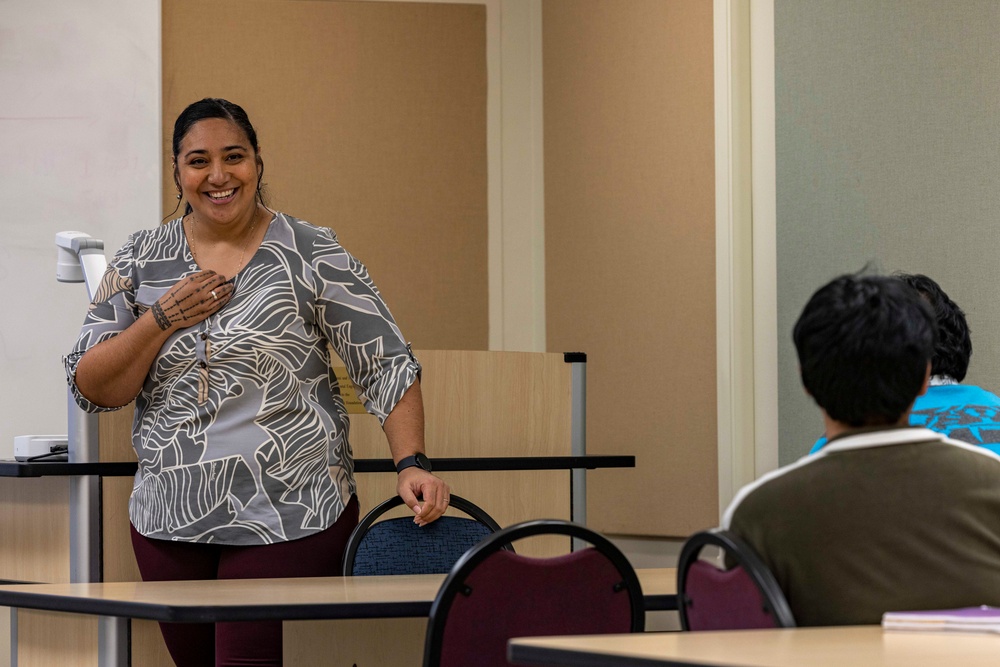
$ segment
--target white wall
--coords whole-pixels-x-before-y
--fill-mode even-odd
[[[73,344],[88,304],[84,285],[56,283],[54,234],[64,230],[80,230],[104,240],[109,258],[132,230],[155,225],[159,221],[162,148],[160,136],[160,7],[159,0],[0,0],[0,201],[0,292],[3,296],[0,325],[0,457],[10,458],[15,434],[66,433],[66,388],[60,359]]]

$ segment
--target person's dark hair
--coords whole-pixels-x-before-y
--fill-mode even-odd
[[[256,132],[246,112],[241,106],[221,98],[205,98],[191,104],[180,113],[175,122],[172,139],[172,156],[174,160],[174,179],[179,191],[180,187],[176,163],[182,140],[196,123],[202,120],[217,118],[229,120],[239,127],[245,134],[253,150],[256,163],[258,167],[258,177],[256,195],[259,202],[266,207],[266,197],[262,183],[264,168],[263,162],[259,154],[259,146]],[[185,216],[193,210],[188,202],[185,207]]]
[[[895,276],[919,292],[922,297],[929,303],[935,314],[938,330],[938,335],[932,362],[932,374],[948,376],[959,382],[965,378],[972,353],[971,334],[963,311],[933,279],[921,274],[912,274],[896,273]]]
[[[853,427],[888,425],[896,423],[903,417],[919,394],[934,350],[936,324],[932,310],[919,294],[898,278],[884,276],[851,274],[838,277],[813,294],[795,325],[793,336],[799,359],[803,384],[817,403],[833,419]]]

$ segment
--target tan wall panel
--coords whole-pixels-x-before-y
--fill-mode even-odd
[[[8,607],[0,608],[0,667],[11,667],[10,656],[11,658],[11,614],[12,610]]]
[[[363,2],[312,2],[296,0],[163,0],[163,90],[165,161],[168,166],[173,122],[187,104],[203,97],[225,97],[244,106],[257,130],[273,206],[308,221],[333,228],[347,248],[366,264],[405,334],[416,346],[449,349],[486,349],[488,342],[485,6],[479,5]],[[164,169],[165,214],[176,204],[170,169]],[[220,37],[220,24],[231,38]]]
[[[0,579],[55,583],[69,582],[70,572],[69,533],[69,479],[65,477],[45,477],[30,479],[7,478],[0,481],[0,533],[3,537],[0,559]]]
[[[421,386],[425,407],[427,451],[431,457],[513,456],[570,455],[571,370],[561,354],[432,350],[416,350],[415,354],[423,367]],[[390,451],[376,420],[368,415],[352,415],[351,441],[356,458],[386,458]]]
[[[102,529],[103,565],[103,581],[137,581],[141,579],[131,543],[128,504],[133,485],[133,477],[103,477],[102,482]]]
[[[18,667],[98,667],[98,617],[80,614],[69,614],[22,609],[17,614]]]
[[[99,461],[106,462],[137,461],[137,457],[131,441],[134,412],[134,401],[118,411],[99,413]]]
[[[170,656],[165,644],[157,622],[132,619],[131,624],[131,664],[136,667],[174,667],[175,664]]]
[[[426,634],[427,618],[398,618],[394,619],[373,619],[330,621],[305,621],[287,622],[283,623],[284,649],[284,664],[291,666],[300,666],[330,664],[360,667],[420,667],[423,662],[424,639]],[[331,656],[337,656],[332,663]]]
[[[588,452],[598,454],[635,454],[636,470],[596,471],[588,477],[588,521],[599,530],[621,534],[681,536],[718,522],[716,400],[713,76],[712,2],[708,0],[543,0],[547,346],[551,351],[580,350],[588,354]]]

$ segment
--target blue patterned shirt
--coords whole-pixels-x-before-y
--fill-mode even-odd
[[[349,422],[331,365],[328,343],[344,363],[367,409],[383,421],[420,373],[420,368],[363,265],[340,246],[334,232],[277,212],[257,252],[235,277],[233,298],[222,310],[195,326],[175,331],[161,348],[135,401],[132,441],[140,463],[129,504],[130,520],[140,533],[151,538],[238,545],[264,544],[306,537],[333,525],[356,489],[348,434]],[[125,330],[179,280],[198,271],[179,218],[159,227],[134,233],[114,257],[86,317],[79,340],[65,361],[68,380],[78,403],[92,413],[110,409],[93,404],[80,394],[75,384],[76,365],[88,348]]]
[[[932,383],[924,394],[917,397],[909,416],[909,426],[922,426],[945,435],[952,439],[983,447],[1000,455],[1000,398],[978,386],[941,382],[936,383],[932,377]],[[812,447],[810,454],[818,452],[828,441],[822,436]]]

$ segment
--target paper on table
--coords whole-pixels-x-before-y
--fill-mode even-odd
[[[954,609],[900,612],[886,612],[882,618],[882,627],[887,630],[963,631],[967,632],[1000,633],[1000,607],[983,606]]]

